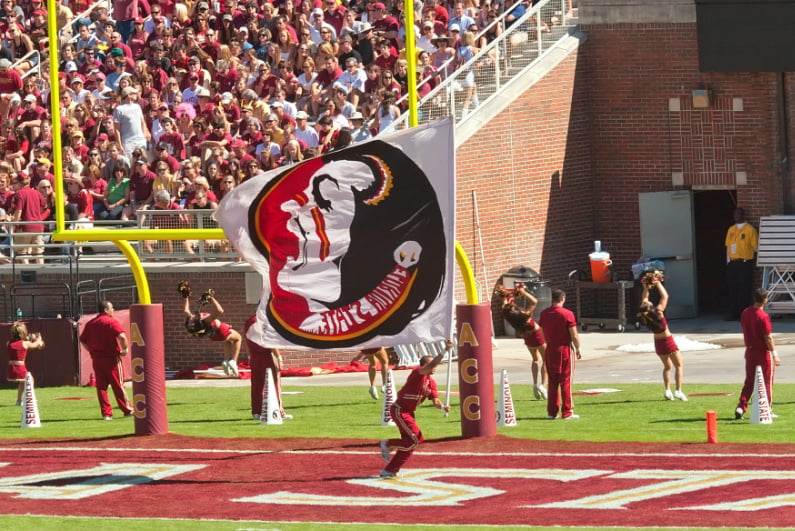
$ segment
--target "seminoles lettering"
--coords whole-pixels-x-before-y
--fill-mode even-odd
[[[393,313],[402,303],[409,292],[417,274],[416,270],[411,272],[397,263],[392,270],[386,276],[372,291],[360,299],[342,307],[327,310],[319,313],[319,319],[306,322],[297,331],[312,334],[313,338],[332,337],[338,337],[351,334],[359,334],[379,324]]]

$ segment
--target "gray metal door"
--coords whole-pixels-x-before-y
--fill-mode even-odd
[[[694,244],[693,197],[691,191],[670,191],[672,192],[639,193],[639,202],[642,255],[665,261],[665,285],[670,297],[666,313],[667,318],[686,318],[695,317],[698,312],[697,304],[696,271]]]

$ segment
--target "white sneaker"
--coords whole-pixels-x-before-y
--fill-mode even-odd
[[[548,415],[547,418],[547,420],[556,420],[556,417],[554,416]]]
[[[225,375],[229,376],[230,374],[230,369],[228,360],[224,360],[222,363],[222,368]]]
[[[103,420],[108,421],[114,420],[113,419],[113,417],[111,416],[103,416]]]
[[[541,395],[539,391],[539,386],[535,384],[533,386],[533,391],[535,399],[539,400],[541,397]]]
[[[677,399],[683,401],[688,401],[688,399],[686,395],[681,391],[678,390],[674,392],[673,396]]]
[[[396,478],[398,474],[394,472],[387,471],[386,469],[385,469],[381,471],[380,476],[381,479],[391,479]]]
[[[281,413],[281,418],[285,420],[290,420],[294,418],[294,416],[283,411]]]
[[[538,387],[538,391],[541,396],[542,400],[547,400],[547,391],[543,384],[540,384],[536,387]]]
[[[381,440],[379,444],[381,456],[384,462],[388,463],[391,459],[390,451],[388,445],[388,440]]]
[[[237,361],[229,359],[227,363],[228,369],[228,375],[234,377],[238,377],[239,375],[236,362]]]
[[[369,391],[370,396],[375,400],[377,400],[379,397],[378,392],[375,386],[370,386]]]
[[[776,419],[780,417],[776,414],[772,412],[771,413],[771,418]]]
[[[670,401],[674,400],[674,395],[670,390],[666,390],[664,394],[664,399]]]
[[[575,420],[580,418],[579,415],[573,413],[567,417],[563,417],[563,420]]]
[[[744,415],[744,412],[742,408],[741,407],[737,407],[735,411],[735,419],[740,420],[738,419],[742,419]]]

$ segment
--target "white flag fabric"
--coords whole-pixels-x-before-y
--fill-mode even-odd
[[[249,328],[248,337],[262,346],[298,349],[353,349],[433,341],[451,337],[453,308],[455,189],[453,120],[446,119],[358,144],[248,179],[224,197],[215,215],[226,235],[244,259],[263,276],[263,291],[257,313],[258,326]]]

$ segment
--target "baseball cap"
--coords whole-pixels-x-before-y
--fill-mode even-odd
[[[311,13],[313,15],[322,15],[324,14],[322,9],[320,8],[314,8]]]
[[[122,89],[122,97],[125,97],[138,92],[136,88],[134,87],[129,86]]]
[[[304,111],[302,110],[297,112],[296,117],[298,119],[308,119],[309,117],[307,113]]]
[[[239,139],[234,139],[231,143],[231,147],[234,148],[240,147],[244,147],[246,144],[243,140]]]
[[[136,17],[133,22],[137,24],[144,23],[144,19],[143,18],[139,16],[140,17]]]
[[[456,31],[460,32],[460,25],[455,23],[450,25],[449,30],[451,32]]]
[[[36,160],[36,161],[38,165],[47,166],[51,165],[49,159],[43,157]]]
[[[108,54],[112,57],[120,57],[124,55],[124,52],[119,48],[112,48]]]
[[[84,138],[84,135],[82,131],[80,130],[76,130],[69,136],[74,137],[79,137]]]
[[[70,61],[65,64],[64,69],[66,73],[69,73],[77,71],[77,66],[75,62],[74,61]]]
[[[46,12],[44,10],[40,9],[36,9],[30,14],[33,16],[39,15],[46,16]]]
[[[427,21],[423,23],[423,27],[426,27],[433,28],[433,23],[431,21]]]
[[[81,74],[77,73],[79,74],[75,74],[71,81],[71,83],[75,83],[76,81],[82,83],[86,82],[85,81],[85,78]]]
[[[272,108],[283,108],[283,104],[281,102],[277,101],[270,104],[271,109]]]
[[[203,87],[201,87],[197,92],[197,97],[210,97],[211,95],[210,91],[207,89]]]
[[[168,143],[164,142],[159,142],[156,147],[157,150],[168,150],[170,146]]]
[[[234,100],[234,96],[229,92],[224,92],[221,96],[220,101],[221,99],[221,102],[226,104],[230,103]]]
[[[108,140],[109,138],[107,134],[101,133],[103,134],[98,135],[97,140]]]
[[[233,18],[231,14],[227,13],[225,13],[222,18],[224,19],[222,20],[233,20]]]
[[[24,101],[27,102],[37,102],[37,100],[36,96],[32,94],[29,94],[25,96]]]
[[[383,10],[387,8],[385,6],[384,4],[380,2],[375,2],[377,3],[373,4],[373,9],[379,9]]]

